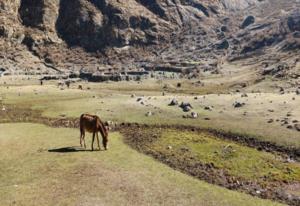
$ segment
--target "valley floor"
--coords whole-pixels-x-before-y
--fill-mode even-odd
[[[124,123],[134,123],[150,125],[178,125],[217,131],[247,138],[253,138],[260,142],[267,142],[277,147],[292,151],[292,161],[297,161],[300,153],[300,134],[298,124],[300,120],[299,97],[292,90],[283,94],[274,90],[256,91],[257,85],[236,93],[230,86],[211,84],[208,79],[204,86],[200,86],[191,81],[184,81],[181,88],[176,87],[179,80],[170,80],[163,82],[154,79],[141,82],[97,83],[99,84],[80,82],[71,84],[70,88],[58,87],[56,81],[50,81],[41,86],[36,78],[5,77],[0,80],[0,141],[1,151],[0,186],[1,204],[33,205],[37,204],[60,205],[170,205],[275,205],[280,203],[264,200],[238,192],[212,185],[177,171],[132,149],[124,143],[124,133],[112,132],[110,138],[110,149],[106,152],[84,152],[79,146],[79,131],[71,128],[52,128],[41,124],[54,120],[74,120],[72,127],[76,127],[76,121],[82,113],[91,113],[99,115],[104,121],[109,120],[119,124]],[[173,143],[172,137],[157,142],[153,147],[159,152],[165,152],[166,146],[174,144],[190,144],[186,142]],[[174,97],[179,103],[188,102],[193,106],[192,110],[186,114],[178,105],[168,106]],[[288,180],[295,184],[295,196],[299,196],[297,186],[299,182],[297,174],[298,169],[293,169],[294,175],[288,175]],[[189,115],[193,111],[200,116],[195,119],[182,117]],[[192,156],[202,149],[191,147]],[[234,107],[235,102],[244,103],[241,107]],[[54,127],[66,127],[57,123]],[[231,170],[235,176],[238,169]],[[220,148],[226,147],[226,143],[222,143]],[[220,147],[211,145],[215,150]],[[82,84],[83,90],[77,88]],[[259,157],[262,153],[254,153]],[[208,161],[215,162],[214,158]],[[297,179],[289,179],[292,176]],[[260,157],[268,162],[264,157]]]

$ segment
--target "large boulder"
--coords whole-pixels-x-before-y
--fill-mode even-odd
[[[298,13],[293,13],[287,18],[287,22],[288,28],[291,29],[289,30],[293,32],[297,31],[300,31],[300,14]]]
[[[189,102],[182,102],[180,105],[181,108],[188,107],[193,108]]]
[[[191,111],[192,108],[189,106],[186,106],[182,107],[182,109],[184,112],[188,112]]]
[[[179,107],[183,109],[182,110],[185,112],[188,112],[192,110],[190,109],[193,109],[192,105],[190,103],[186,102],[182,102]]]
[[[230,45],[229,46],[229,42],[225,39],[221,41],[216,44],[216,49],[220,50],[224,49],[228,49]]]
[[[255,17],[253,16],[247,16],[244,20],[241,26],[242,30],[243,29],[254,23],[255,23]]]

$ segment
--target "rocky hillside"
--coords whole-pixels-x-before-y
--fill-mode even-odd
[[[108,66],[115,69],[140,68],[139,61],[168,63],[197,62],[202,66],[208,62],[233,61],[258,57],[268,57],[271,53],[295,56],[294,52],[299,51],[300,39],[300,17],[298,0],[126,0],[15,0],[0,0],[0,67],[15,72],[39,73],[62,72],[77,70],[84,68],[92,70],[102,69]]]

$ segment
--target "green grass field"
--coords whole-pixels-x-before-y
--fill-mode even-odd
[[[291,182],[300,180],[300,165],[296,163],[285,163],[280,157],[270,153],[259,151],[255,149],[240,145],[231,141],[221,140],[206,132],[197,133],[189,131],[179,131],[170,129],[162,132],[161,136],[148,147],[169,156],[177,156],[177,158],[193,157],[198,161],[208,164],[213,163],[217,168],[222,169],[232,176],[241,178],[247,181],[254,180],[263,184],[271,183],[273,181],[282,181]],[[181,153],[182,148],[187,148],[188,152]],[[172,150],[168,150],[168,145],[172,145]],[[177,154],[180,154],[180,157]]]
[[[133,150],[123,143],[119,133],[111,133],[110,138],[111,150],[92,152],[88,151],[68,152],[49,152],[48,150],[70,147],[76,147],[79,143],[79,131],[72,129],[56,129],[37,124],[13,123],[9,124],[0,124],[0,197],[0,205],[200,205],[213,206],[218,205],[229,206],[252,205],[258,206],[281,205],[274,202],[263,200],[208,184],[176,171],[148,157]]]

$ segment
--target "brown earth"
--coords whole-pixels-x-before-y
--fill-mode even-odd
[[[288,188],[296,187],[299,183],[291,183],[279,181],[267,181],[263,183],[256,181],[250,181],[228,174],[225,170],[218,168],[212,163],[203,163],[195,158],[191,155],[187,154],[185,150],[181,150],[179,154],[167,154],[151,148],[150,144],[160,138],[161,132],[162,131],[167,128],[172,128],[181,131],[187,130],[195,132],[204,132],[201,129],[181,126],[172,127],[166,126],[151,126],[144,125],[124,124],[120,131],[125,138],[124,141],[137,150],[148,155],[149,155],[171,167],[210,183],[222,186],[232,190],[242,191],[252,195],[267,199],[271,199],[292,205],[298,206],[300,202],[299,197],[288,192],[285,190],[292,191]],[[231,134],[222,134],[218,133],[216,137],[230,140],[237,139],[240,144],[243,140]],[[271,146],[268,150],[270,152],[275,152],[278,154],[285,156],[287,154],[274,150],[270,150]],[[260,148],[259,143],[256,141],[256,147]],[[151,132],[145,132],[145,130],[149,130],[150,128]],[[247,144],[248,140],[241,144]],[[254,146],[252,142],[250,146]],[[276,146],[272,146],[272,148],[276,148]],[[265,146],[265,143],[261,144]]]

